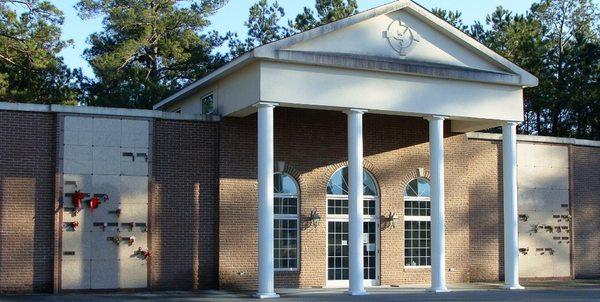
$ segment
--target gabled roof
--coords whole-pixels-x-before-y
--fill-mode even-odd
[[[255,60],[270,60],[359,69],[379,70],[391,72],[405,73],[446,78],[494,83],[527,87],[537,86],[539,80],[534,76],[448,23],[421,6],[410,0],[398,0],[316,28],[258,47],[246,53],[211,73],[205,77],[193,83],[155,105],[153,109],[161,109],[166,105],[194,93],[209,84],[228,75]],[[400,10],[405,10],[474,53],[501,67],[505,72],[498,72],[438,64],[416,62],[400,59],[392,60],[388,58],[362,57],[353,56],[352,60],[342,59],[345,55],[341,54],[295,51],[286,50],[290,46],[313,39],[372,18]]]

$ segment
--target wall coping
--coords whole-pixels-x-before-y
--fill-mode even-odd
[[[521,142],[534,142],[538,143],[559,144],[574,145],[581,146],[596,147],[600,147],[600,141],[570,138],[558,137],[541,136],[529,135],[517,135],[517,140]],[[466,134],[468,139],[491,140],[502,140],[502,134],[491,133],[471,132]]]
[[[56,113],[72,113],[77,114],[100,115],[151,118],[173,120],[202,121],[215,122],[220,121],[220,116],[216,115],[186,114],[171,112],[167,112],[155,110],[135,109],[114,108],[104,107],[82,106],[77,106],[57,105],[53,104],[49,105],[40,104],[16,103],[0,102],[0,110],[13,111],[41,112]]]

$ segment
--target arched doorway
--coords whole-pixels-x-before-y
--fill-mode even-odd
[[[348,238],[348,168],[344,167],[335,172],[331,177],[327,186],[327,287],[347,287],[349,275]],[[379,285],[379,232],[380,228],[379,213],[379,192],[378,187],[373,177],[368,171],[364,170],[363,177],[363,192],[364,196],[363,213],[363,244],[364,278],[365,286]]]

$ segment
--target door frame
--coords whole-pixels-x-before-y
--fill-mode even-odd
[[[325,202],[326,213],[325,234],[325,253],[326,257],[325,262],[325,288],[347,288],[349,285],[349,280],[328,280],[329,258],[329,253],[328,249],[329,243],[329,222],[349,222],[349,215],[341,215],[327,214],[328,201],[331,199],[340,200],[348,200],[348,195],[331,195],[327,194]],[[376,266],[375,264],[376,272],[376,279],[365,279],[362,284],[367,287],[378,286],[381,284],[380,270],[381,262],[380,256],[381,248],[381,238],[380,234],[381,230],[380,225],[380,197],[376,196],[364,196],[363,200],[375,200],[375,215],[363,215],[363,222],[375,222],[376,226]]]

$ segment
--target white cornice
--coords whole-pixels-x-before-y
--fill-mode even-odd
[[[216,115],[180,114],[182,113],[157,111],[155,110],[131,109],[84,106],[49,105],[21,103],[12,103],[0,102],[0,111],[14,111],[35,112],[58,113],[90,115],[107,116],[116,116],[140,118],[151,118],[175,120],[204,121],[220,121],[220,117]]]
[[[600,147],[600,141],[588,140],[571,138],[555,137],[544,136],[524,135],[517,135],[517,140],[523,142],[545,143],[550,144],[560,144],[581,146],[596,147]],[[491,140],[495,140],[502,141],[502,135],[503,134],[474,132],[466,133],[468,139]]]

